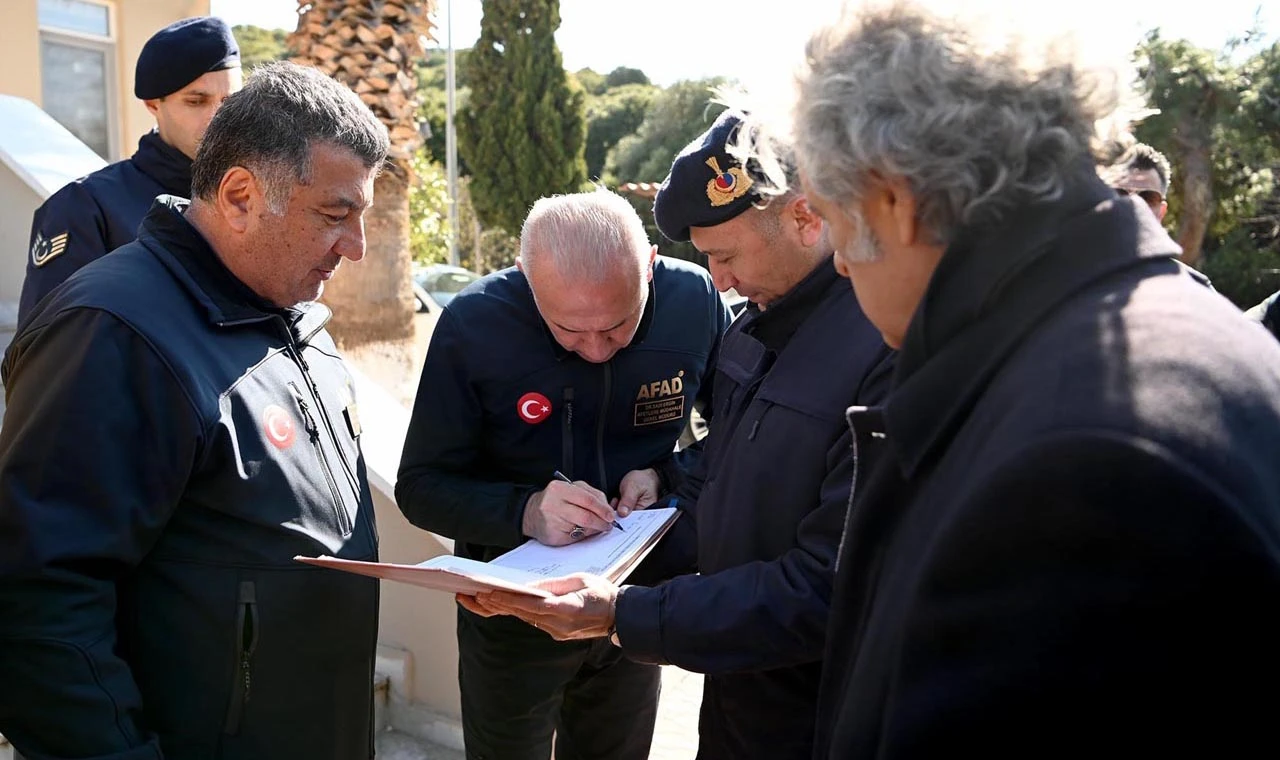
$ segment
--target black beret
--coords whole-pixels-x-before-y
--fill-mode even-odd
[[[134,94],[142,100],[162,98],[180,90],[206,73],[240,66],[239,48],[229,27],[221,19],[213,17],[193,17],[178,21],[160,30],[145,43],[136,63]]]
[[[730,220],[758,202],[760,197],[754,189],[755,180],[725,148],[742,123],[742,113],[728,110],[721,114],[710,128],[684,148],[674,160],[669,174],[660,187],[654,200],[654,215],[657,226],[664,236],[676,242],[690,241],[690,227],[714,226]]]

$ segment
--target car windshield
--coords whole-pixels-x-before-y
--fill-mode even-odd
[[[433,292],[448,293],[455,294],[463,289],[472,282],[477,279],[475,275],[449,272],[438,275],[433,282],[428,285],[427,289]]]

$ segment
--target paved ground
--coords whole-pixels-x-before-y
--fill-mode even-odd
[[[658,718],[650,760],[693,760],[697,749],[697,717],[701,698],[702,676],[667,666],[663,671],[663,681]],[[377,760],[463,760],[463,754],[447,748],[423,743],[398,732],[389,731],[379,735],[377,743]]]

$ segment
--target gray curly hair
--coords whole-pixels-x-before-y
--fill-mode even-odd
[[[996,53],[983,52],[968,31],[906,2],[844,14],[841,21],[814,34],[807,46],[807,64],[799,76],[792,126],[796,162],[811,191],[848,209],[861,196],[872,173],[905,179],[917,200],[919,222],[938,244],[948,244],[962,228],[998,226],[1016,205],[1060,198],[1071,165],[1090,153],[1096,122],[1116,107],[1115,85],[1063,61],[1033,68],[1013,50]],[[764,167],[772,166],[767,149],[757,159]],[[775,185],[784,185],[780,171],[770,173]]]

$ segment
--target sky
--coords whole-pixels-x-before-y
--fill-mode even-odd
[[[840,0],[650,0],[640,3],[617,0],[561,0],[562,24],[556,36],[567,70],[589,67],[603,74],[621,65],[641,69],[656,83],[667,87],[675,81],[721,75],[735,78],[751,89],[762,91],[788,83],[812,29],[839,16]],[[1034,0],[925,0],[923,4],[943,14],[980,18],[998,36],[1013,32],[1032,46],[1066,33],[1086,62],[1121,67],[1146,31],[1158,25],[1166,38],[1184,37],[1203,47],[1216,48],[1251,25],[1264,0],[1168,0],[1162,3],[1115,0],[1071,0],[1050,3]],[[290,29],[295,28],[297,0],[212,0],[212,13],[231,23]],[[471,47],[479,33],[482,0],[438,0],[437,23],[438,45],[443,48],[450,28],[454,47]],[[1280,11],[1263,9],[1258,17],[1270,40],[1280,31]]]

